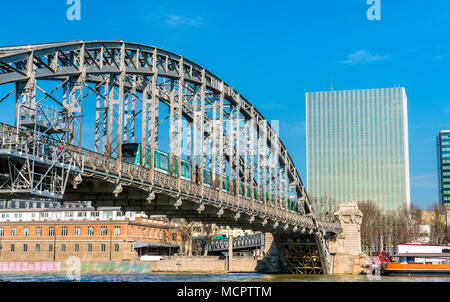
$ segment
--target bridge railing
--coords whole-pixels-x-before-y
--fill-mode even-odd
[[[243,236],[233,237],[232,240],[233,249],[252,248],[263,247],[265,243],[265,236],[262,232],[258,234]],[[208,244],[208,251],[212,252],[215,251],[224,251],[228,250],[230,240],[227,238],[224,239],[214,240]]]
[[[208,201],[213,201],[217,205],[234,208],[236,212],[241,212],[251,215],[263,215],[268,218],[277,220],[311,230],[316,228],[312,217],[302,215],[279,207],[275,204],[269,204],[244,196],[237,198],[236,194],[181,179],[180,186],[177,185],[177,178],[173,176],[154,170],[141,166],[132,164],[86,149],[67,144],[44,135],[36,134],[28,129],[15,127],[0,123],[1,148],[24,153],[28,156],[33,155],[36,159],[53,163],[58,162],[65,165],[70,157],[83,163],[84,167],[96,171],[101,171],[114,176],[132,181],[136,180],[144,184],[154,186],[177,193],[182,193],[185,197],[193,196]],[[340,227],[336,224],[321,222],[319,226],[327,231],[336,231]]]

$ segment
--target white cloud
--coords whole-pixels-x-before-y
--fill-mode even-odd
[[[173,15],[169,15],[165,22],[169,27],[173,27],[174,28],[180,26],[197,26],[203,24],[203,18],[199,17],[193,18],[181,16]]]
[[[415,176],[411,176],[410,180],[410,184],[412,188],[416,187],[423,188],[437,189],[438,187],[438,183],[437,174],[431,173],[427,173],[429,174],[424,174]]]
[[[361,50],[349,55],[348,55],[346,60],[342,61],[338,63],[353,65],[370,62],[385,60],[389,58],[388,54],[383,56],[377,55],[373,55],[366,50]]]

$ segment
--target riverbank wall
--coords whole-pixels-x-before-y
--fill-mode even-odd
[[[194,256],[190,257],[178,256],[172,256],[160,261],[128,261],[104,262],[100,261],[94,262],[79,262],[75,261],[61,262],[0,262],[0,274],[35,273],[65,273],[69,272],[74,273],[89,274],[122,273],[126,274],[131,273],[229,273],[254,272],[262,272],[262,260],[252,257],[239,256],[239,257],[234,256],[232,260],[231,270],[228,269],[227,259],[221,259],[217,256]]]
[[[160,261],[151,262],[151,268],[152,272],[182,272],[205,273],[214,273],[237,272],[257,272],[261,270],[262,261],[251,256],[247,257],[243,256],[238,257],[234,256],[232,260],[231,270],[228,270],[227,259],[220,259],[216,256],[195,256],[191,257],[169,257],[171,258]]]

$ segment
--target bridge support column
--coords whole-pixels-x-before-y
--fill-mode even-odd
[[[341,223],[342,233],[336,238],[334,242],[330,242],[330,251],[335,253],[333,261],[333,268],[334,274],[359,274],[362,270],[360,263],[361,261],[361,236],[360,227],[362,220],[362,213],[358,208],[356,203],[341,203],[339,211],[335,212],[334,214],[337,220]]]

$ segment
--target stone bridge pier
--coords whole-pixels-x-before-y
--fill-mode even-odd
[[[342,230],[340,234],[328,242],[329,249],[332,256],[332,260],[333,274],[358,274],[362,272],[361,262],[364,258],[361,252],[361,230],[360,230],[362,219],[362,213],[355,202],[350,203],[342,203],[339,210],[334,213],[336,221],[340,222]]]
[[[313,235],[303,234],[279,234],[265,233],[265,240],[263,272],[269,273],[319,274],[324,273],[321,262],[320,254],[317,248],[317,244]],[[338,211],[334,213],[336,221],[340,222],[342,231],[337,235],[327,236],[327,242],[330,253],[330,258],[331,265],[328,274],[358,274],[362,272],[361,262],[365,259],[361,252],[361,236],[360,227],[362,220],[362,213],[358,208],[356,203],[342,203]]]

